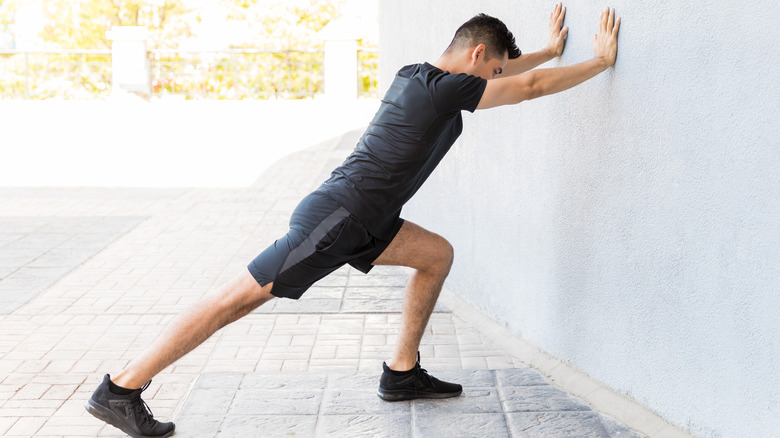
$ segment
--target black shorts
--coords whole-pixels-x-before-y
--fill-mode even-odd
[[[289,232],[256,257],[248,266],[248,270],[261,286],[274,282],[271,292],[274,296],[297,299],[313,284],[347,263],[364,273],[368,273],[372,268],[372,264],[390,244],[390,240],[377,239],[369,233],[356,217],[329,197],[319,192],[314,192],[303,199],[291,215]],[[392,230],[391,236],[395,236],[404,221],[400,218]]]

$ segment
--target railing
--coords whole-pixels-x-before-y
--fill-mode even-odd
[[[72,99],[94,98],[108,95],[111,91],[111,50],[69,50],[23,51],[0,50],[0,98],[5,99],[13,98],[42,99],[57,97]]]
[[[290,51],[278,52],[240,49],[241,50],[203,51],[150,50],[152,77],[152,95],[176,95],[191,98],[226,99],[243,99],[300,98],[311,97],[322,92],[322,80],[323,51]]]
[[[152,97],[177,96],[188,99],[296,99],[312,97],[323,92],[323,51],[268,51],[248,49],[239,49],[214,51],[148,50],[151,71]],[[91,99],[105,97],[111,93],[112,70],[110,50],[70,50],[24,51],[0,50],[0,99],[44,99],[51,98],[74,99]],[[377,97],[378,50],[374,48],[358,50],[358,95],[362,97]]]

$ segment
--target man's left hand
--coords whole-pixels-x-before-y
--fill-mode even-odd
[[[568,32],[568,27],[562,27],[565,15],[566,9],[560,2],[555,7],[553,12],[550,14],[547,49],[552,57],[560,57],[564,49],[565,39]]]

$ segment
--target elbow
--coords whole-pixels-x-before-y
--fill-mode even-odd
[[[522,75],[522,80],[518,81],[517,85],[516,98],[517,103],[527,100],[535,99],[544,95],[543,85],[540,80],[539,76],[535,70]]]
[[[528,86],[527,94],[528,96],[527,100],[535,99],[543,96],[546,94],[544,84],[540,77],[536,71],[530,73],[530,80]]]

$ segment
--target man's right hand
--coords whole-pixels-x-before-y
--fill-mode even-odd
[[[593,46],[595,57],[602,59],[606,62],[607,66],[615,65],[617,49],[617,38],[620,25],[620,18],[615,19],[615,13],[614,8],[607,7],[600,15],[600,22],[598,32],[594,37]]]
[[[587,61],[566,67],[533,70],[517,75],[488,80],[485,90],[476,109],[485,109],[503,105],[513,104],[566,90],[591,78],[615,64],[617,49],[617,36],[620,24],[620,18],[615,20],[614,9],[607,8],[601,13],[598,33],[594,37],[594,46],[595,57]]]
[[[547,50],[552,58],[561,56],[564,49],[565,39],[568,33],[568,27],[562,27],[566,12],[566,8],[562,6],[562,3],[558,3],[550,15],[548,29],[548,42],[546,50]]]

